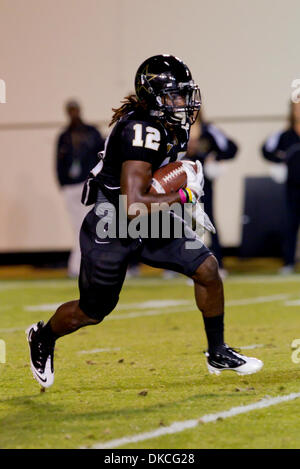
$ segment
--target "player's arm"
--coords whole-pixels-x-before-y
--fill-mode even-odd
[[[158,161],[162,161],[166,150],[161,133],[159,128],[153,127],[146,122],[140,121],[130,121],[124,128],[121,134],[120,145],[120,156],[122,160],[121,179],[121,193],[127,196],[127,211],[132,204],[138,203],[143,204],[148,214],[153,210],[164,210],[158,204],[180,202],[182,203],[191,201],[196,195],[200,191],[200,187],[196,187],[197,183],[197,177],[195,173],[188,168],[186,169],[188,185],[192,192],[183,196],[181,192],[166,194],[150,194],[149,191],[151,185],[153,165]],[[169,208],[166,205],[165,209]]]
[[[176,192],[168,194],[150,194],[149,190],[152,178],[152,164],[144,161],[131,160],[123,162],[121,174],[121,194],[127,196],[127,213],[130,206],[136,203],[142,203],[146,208],[148,214],[151,210],[151,204],[161,204],[165,202],[170,205],[175,202],[181,203],[180,193]],[[152,206],[152,210],[161,210],[164,208],[156,206]],[[133,218],[139,214],[129,215],[129,218]]]

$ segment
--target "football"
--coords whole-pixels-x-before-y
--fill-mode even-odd
[[[186,187],[187,181],[186,173],[183,165],[181,161],[176,161],[161,167],[155,171],[152,178],[151,185],[149,192],[155,194],[167,194],[173,192],[177,192],[181,188]],[[189,161],[189,162],[194,170],[197,171],[196,163]]]

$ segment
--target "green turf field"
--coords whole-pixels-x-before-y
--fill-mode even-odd
[[[62,279],[33,281],[0,281],[0,338],[6,342],[6,364],[0,364],[0,448],[72,448],[89,447],[125,437],[130,437],[160,429],[161,436],[147,438],[140,442],[123,444],[122,448],[300,448],[300,398],[227,418],[222,418],[168,435],[168,427],[175,422],[182,422],[268,399],[300,392],[300,363],[292,363],[291,341],[300,337],[300,306],[292,303],[300,299],[300,275],[281,278],[274,276],[231,276],[225,281],[226,307],[226,340],[231,346],[240,347],[258,346],[241,352],[264,360],[263,370],[255,375],[241,377],[232,372],[224,373],[220,377],[208,375],[203,354],[206,344],[201,313],[194,307],[193,288],[187,285],[183,276],[172,281],[153,277],[126,281],[118,307],[102,324],[84,329],[58,340],[55,359],[55,384],[44,393],[31,375],[24,329],[33,322],[49,319],[51,306],[77,297],[76,282]]]

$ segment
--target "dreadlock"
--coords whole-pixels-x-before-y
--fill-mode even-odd
[[[140,102],[135,94],[130,94],[123,99],[123,101],[121,101],[122,105],[118,108],[111,108],[114,113],[111,121],[109,125],[110,126],[117,122],[120,118],[129,112],[135,110],[140,109],[144,109],[144,105]]]

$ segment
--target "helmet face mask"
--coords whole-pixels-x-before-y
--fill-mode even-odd
[[[181,60],[176,57],[168,55],[159,55],[147,59],[139,68],[136,75],[135,84],[136,94],[139,100],[144,103],[147,110],[153,115],[173,126],[190,126],[195,122],[201,105],[201,97],[199,88],[194,82],[188,68]]]
[[[192,83],[173,91],[165,90],[163,91],[161,96],[157,97],[162,101],[161,109],[162,108],[167,122],[174,125],[180,125],[184,126],[187,124],[192,125],[195,121],[199,112],[201,104],[201,97],[199,87],[193,83]]]

